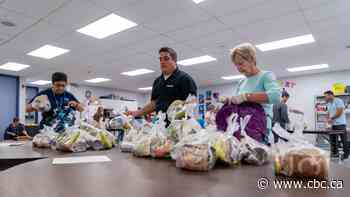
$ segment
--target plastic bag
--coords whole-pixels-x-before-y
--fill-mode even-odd
[[[109,127],[112,129],[120,129],[127,130],[131,129],[131,125],[128,117],[125,115],[121,113],[118,113],[116,117],[112,118],[109,122]]]
[[[56,138],[55,143],[53,147],[54,149],[66,152],[82,152],[86,151],[89,147],[89,146],[85,138],[83,137],[86,133],[85,131],[71,128],[62,133]]]
[[[204,131],[194,134],[188,135],[177,144],[176,144],[174,149],[171,154],[172,158],[176,160],[176,167],[189,170],[198,171],[208,171],[213,168],[216,162],[215,150],[213,148],[210,143],[210,134]]]
[[[35,98],[31,104],[33,108],[40,112],[46,112],[50,110],[51,109],[51,105],[49,100],[47,96],[48,95],[40,95]]]
[[[245,102],[239,105],[233,104],[225,104],[218,112],[215,119],[218,130],[226,131],[228,125],[226,121],[229,116],[233,113],[237,113],[239,116],[239,118],[243,118],[249,115],[251,120],[246,126],[245,130],[246,134],[258,141],[262,143],[266,135],[267,121],[265,112],[263,108],[260,104],[249,102]],[[233,133],[240,141],[241,135],[239,130],[238,130]]]
[[[43,148],[50,148],[52,143],[53,143],[54,139],[56,138],[58,134],[50,127],[44,126],[44,129],[40,131],[40,133],[34,136],[33,140],[32,142],[34,147]]]
[[[237,122],[238,115],[234,113],[227,118],[228,125],[227,130],[225,133],[219,132],[215,132],[215,135],[211,138],[213,139],[212,141],[213,147],[215,151],[217,160],[218,160],[230,165],[237,164],[239,161],[239,153],[238,155],[239,141],[233,136],[233,132],[236,131],[239,126]]]
[[[135,143],[135,141],[137,141],[139,133],[136,129],[132,128],[132,129],[128,131],[128,132],[125,136],[121,144],[120,143],[120,148],[122,152],[133,152]]]
[[[133,151],[134,156],[141,157],[146,157],[151,156],[151,148],[152,136],[147,134],[140,136],[140,137],[135,143]]]
[[[239,159],[244,163],[252,165],[258,165],[258,166],[266,164],[269,160],[270,150],[267,146],[259,142],[252,138],[246,133],[245,129],[251,117],[252,116],[248,115],[243,118],[241,116],[240,121],[241,133],[243,137],[241,138],[241,142],[239,146]]]
[[[165,123],[166,115],[162,113],[158,113],[158,120],[152,129],[151,142],[151,156],[155,158],[160,158],[169,157],[171,151],[173,147],[173,142],[166,136],[166,132]]]
[[[175,120],[171,123],[167,129],[167,132],[170,138],[176,143],[181,140],[185,137],[191,134],[197,133],[201,131],[202,129],[198,122],[195,119],[191,118],[190,119],[184,120]]]
[[[111,149],[112,148],[115,146],[115,136],[109,132],[108,131],[99,129],[89,124],[82,122],[80,126],[80,129],[84,130],[88,133],[84,133],[84,136],[87,142],[93,150]]]
[[[173,122],[175,120],[179,120],[186,119],[186,113],[185,102],[180,100],[176,100],[172,102],[167,111],[167,115],[170,122]]]
[[[329,171],[329,158],[326,152],[310,144],[301,136],[297,134],[287,134],[287,131],[283,130],[277,123],[273,129],[277,134],[289,140],[288,142],[281,142],[274,145],[274,159],[275,175],[283,175],[292,177],[309,178],[323,179],[327,179]]]

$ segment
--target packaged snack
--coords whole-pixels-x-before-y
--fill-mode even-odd
[[[66,152],[82,152],[86,151],[89,147],[89,146],[86,140],[83,136],[84,131],[77,129],[74,130],[66,131],[60,134],[56,139],[54,146],[55,149],[58,150]]]

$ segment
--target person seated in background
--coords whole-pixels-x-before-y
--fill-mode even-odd
[[[282,93],[281,102],[273,105],[273,117],[272,126],[273,126],[277,123],[279,123],[281,127],[291,133],[293,132],[288,130],[288,125],[290,122],[288,114],[288,108],[287,104],[286,104],[290,96],[287,91],[283,91]],[[279,137],[280,138],[285,141],[289,141],[279,136],[274,132],[272,131],[274,138],[274,143],[276,143],[279,141]]]
[[[72,93],[66,91],[66,87],[68,84],[68,78],[66,74],[61,72],[57,72],[52,75],[52,88],[49,88],[40,92],[27,104],[26,111],[30,113],[31,112],[37,111],[42,113],[42,119],[40,123],[40,129],[44,129],[44,125],[50,127],[56,125],[58,125],[54,128],[56,132],[63,132],[65,125],[72,126],[74,125],[75,119],[74,112],[77,111],[81,112],[84,110],[83,106],[76,98]],[[50,105],[44,108],[38,107],[39,102],[36,102],[39,98],[41,102],[49,102]]]
[[[9,125],[5,131],[4,139],[7,140],[29,140],[33,138],[29,136],[25,129],[25,127],[21,122],[20,124],[19,117],[18,119],[17,117],[13,119],[13,122]]]
[[[97,110],[93,117],[93,126],[95,126],[97,128],[101,129],[105,129],[105,125],[104,110],[102,106],[99,106],[97,109]]]

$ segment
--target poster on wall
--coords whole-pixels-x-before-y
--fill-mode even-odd
[[[203,94],[199,94],[198,96],[198,100],[200,101],[197,101],[201,104],[205,103],[204,102],[204,95]]]
[[[206,101],[211,101],[212,99],[212,92],[213,91],[209,90],[207,91],[206,92]]]
[[[220,94],[218,92],[214,92],[216,93],[213,93],[213,99],[215,103],[219,102],[219,98]]]

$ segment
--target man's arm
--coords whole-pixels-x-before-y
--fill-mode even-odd
[[[153,100],[152,99],[149,103],[144,106],[141,110],[134,112],[132,112],[132,114],[134,117],[138,117],[146,115],[151,113],[155,111],[156,106],[156,102]]]

